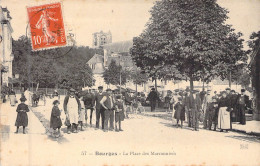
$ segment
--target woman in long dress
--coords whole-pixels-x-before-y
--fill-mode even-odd
[[[230,126],[230,111],[231,107],[229,99],[228,100],[226,92],[223,92],[218,104],[219,109],[218,118],[218,127],[222,133],[224,129],[225,130],[227,131],[231,129]]]
[[[183,103],[183,99],[182,97],[178,97],[178,103],[174,106],[175,112],[174,117],[177,121],[177,124],[176,125],[178,129],[179,125],[179,121],[181,121],[181,129],[183,126],[183,121],[185,121],[185,107]]]
[[[17,111],[17,116],[16,120],[15,125],[17,128],[16,132],[15,132],[17,135],[20,126],[23,126],[23,134],[27,134],[25,132],[25,127],[29,126],[28,125],[28,117],[27,112],[29,112],[28,104],[27,106],[25,103],[26,99],[23,95],[20,99],[21,103],[17,106],[16,113]]]
[[[58,106],[59,106],[60,102],[57,100],[56,99],[53,103],[53,106],[51,114],[50,123],[50,128],[52,128],[53,129],[52,136],[58,138],[56,137],[60,137],[60,129],[62,125],[62,122],[60,117],[61,113],[61,111]],[[58,133],[57,134],[56,129],[58,129]]]

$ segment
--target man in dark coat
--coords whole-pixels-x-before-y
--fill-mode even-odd
[[[240,119],[240,124],[245,125],[246,123],[245,112],[247,104],[248,106],[249,101],[249,97],[246,95],[245,94],[245,89],[241,89],[241,94],[239,94],[237,100],[238,110],[240,117],[239,115]]]
[[[190,107],[189,102],[190,98],[189,100],[190,96],[190,91],[187,87],[186,91],[187,93],[184,99],[185,111],[187,115],[187,119],[188,127],[191,127],[192,125],[192,116],[190,108],[189,110]]]
[[[226,102],[229,103],[230,107],[230,129],[232,129],[232,114],[234,110],[233,106],[234,108],[232,101],[233,95],[231,93],[231,89],[230,88],[226,88],[226,92],[227,96],[226,97]]]
[[[233,110],[231,112],[231,122],[239,122],[239,114],[237,108],[237,98],[238,96],[235,92],[235,90],[231,90],[231,107]]]
[[[86,122],[87,124],[88,114],[88,110],[90,110],[90,126],[92,126],[92,117],[94,109],[95,99],[95,97],[92,93],[90,88],[89,90],[85,92],[88,92],[84,95],[83,100],[85,106],[86,112],[86,117],[85,115]]]
[[[100,128],[99,127],[100,119],[101,116],[102,125],[102,129],[104,129],[104,125],[105,115],[104,113],[105,109],[103,107],[100,102],[101,100],[105,94],[103,92],[103,87],[101,86],[98,87],[98,92],[95,97],[96,109],[96,129]]]
[[[148,95],[147,100],[151,101],[150,102],[151,110],[152,113],[155,109],[157,100],[158,101],[160,101],[160,100],[159,96],[155,90],[155,88],[152,88],[150,93]]]
[[[198,91],[194,90],[193,90],[189,98],[189,110],[190,110],[192,114],[193,130],[198,131],[199,129],[199,119],[201,108],[201,99],[199,94]]]
[[[105,111],[105,116],[104,127],[104,131],[107,132],[108,130],[108,121],[110,121],[110,125],[109,130],[114,130],[114,104],[115,102],[112,94],[112,90],[111,89],[107,89],[107,94],[101,99],[100,104],[104,107]]]
[[[202,110],[204,114],[203,124],[203,128],[206,129],[208,128],[209,122],[209,105],[212,101],[211,102],[210,91],[207,91],[207,94],[205,95],[203,100],[202,101]]]

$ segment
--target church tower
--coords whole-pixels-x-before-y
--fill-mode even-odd
[[[106,33],[102,31],[98,32],[96,32],[92,34],[93,41],[92,44],[93,47],[100,47],[104,45],[112,43],[112,35],[110,31],[109,31]]]

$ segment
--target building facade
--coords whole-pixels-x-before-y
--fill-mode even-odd
[[[0,6],[0,23],[1,21],[0,30],[0,56],[1,74],[1,86],[3,85],[7,85],[8,87],[9,81],[13,76],[12,69],[12,62],[14,57],[12,53],[12,34],[13,30],[10,23],[11,18],[10,13],[7,8],[4,8]]]
[[[106,33],[102,31],[98,32],[92,34],[93,41],[92,46],[95,47],[100,47],[106,44],[108,44],[112,43],[112,35],[110,31]]]
[[[103,73],[105,69],[104,66],[104,59],[102,55],[96,54],[87,62],[87,63],[92,70],[93,74],[93,78],[95,79],[95,86],[94,84],[93,88],[97,89],[98,86],[104,86],[104,84]]]

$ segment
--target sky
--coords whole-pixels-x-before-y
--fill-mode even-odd
[[[92,33],[102,31],[106,32],[110,30],[112,34],[112,38],[113,42],[130,40],[134,37],[140,35],[145,28],[145,25],[150,17],[149,11],[154,4],[155,0],[61,0],[63,7],[63,14],[65,26],[72,30],[76,37],[77,45],[88,46],[92,46]],[[260,0],[217,0],[219,5],[229,10],[227,23],[232,25],[236,32],[241,32],[244,34],[243,38],[247,41],[251,33],[260,30]],[[34,6],[56,2],[60,2],[57,0],[0,0],[0,5],[3,7],[7,7],[10,12],[11,18],[12,16],[11,24],[14,30],[12,35],[15,40],[26,33],[26,27],[28,23],[28,19],[26,10],[26,6]]]

